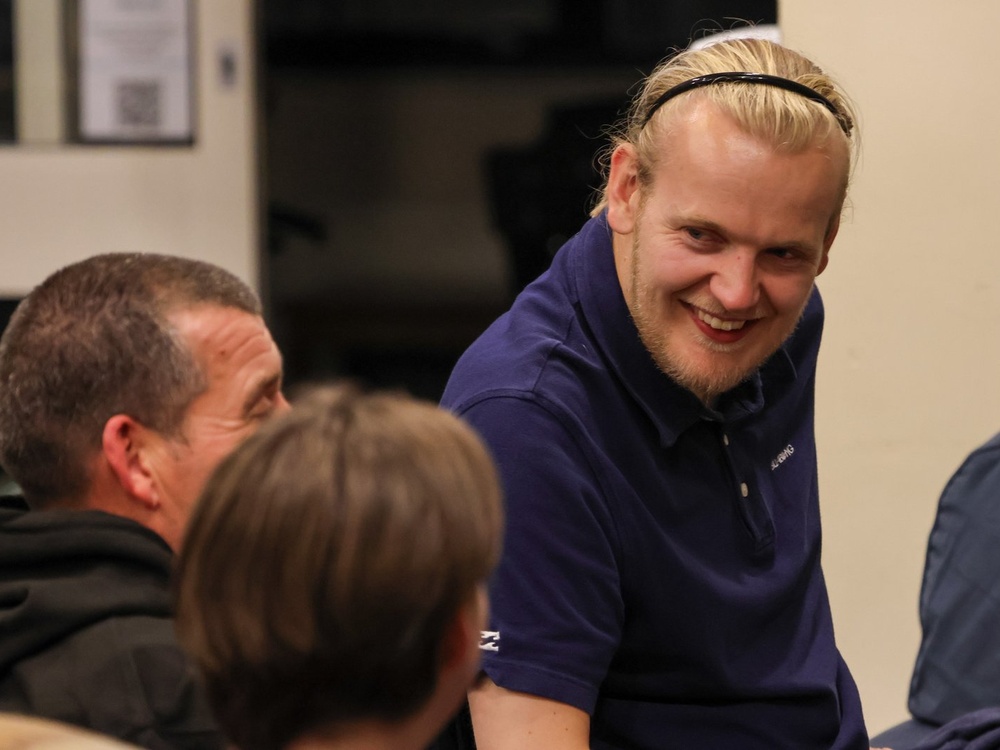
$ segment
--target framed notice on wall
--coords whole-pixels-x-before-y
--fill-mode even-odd
[[[75,77],[75,122],[71,126],[78,142],[154,144],[158,143],[189,144],[194,142],[194,89],[192,0],[75,0],[75,14],[68,14],[71,35],[75,35],[76,64]]]

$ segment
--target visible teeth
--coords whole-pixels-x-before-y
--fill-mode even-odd
[[[726,331],[739,330],[745,325],[746,321],[725,321],[715,317],[701,310],[696,310],[699,319],[714,329]]]

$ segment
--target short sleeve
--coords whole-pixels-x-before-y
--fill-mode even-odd
[[[582,431],[574,428],[573,419],[550,404],[530,397],[495,396],[478,401],[461,415],[482,435],[497,462],[505,494],[506,528],[502,558],[491,581],[491,631],[483,640],[484,671],[500,686],[562,702],[592,714],[601,684],[621,638],[623,611],[613,518],[601,489],[594,460]]]

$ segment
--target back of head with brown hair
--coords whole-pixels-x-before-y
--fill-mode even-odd
[[[170,435],[179,428],[188,404],[206,386],[199,366],[166,320],[173,310],[205,304],[238,309],[260,315],[260,302],[249,287],[229,272],[204,261],[152,254],[105,254],[77,262],[52,274],[19,304],[0,342],[0,463],[22,488],[28,501],[37,506],[77,500],[88,488],[87,459],[100,448],[103,426],[114,414],[125,413],[151,428]]]
[[[417,710],[432,695],[443,655],[441,648],[445,630],[488,575],[498,556],[502,522],[498,481],[486,449],[468,426],[438,406],[393,393],[365,394],[351,386],[323,387],[298,403],[291,413],[265,426],[222,463],[208,483],[192,517],[177,568],[177,625],[180,638],[201,668],[216,715],[232,740],[243,750],[276,750],[304,734],[342,723],[366,719],[396,721]]]

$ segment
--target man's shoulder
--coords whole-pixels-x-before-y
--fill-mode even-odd
[[[57,575],[73,576],[96,565],[98,560],[107,560],[112,567],[137,567],[169,575],[173,554],[163,539],[152,530],[131,519],[98,510],[52,509],[30,510],[21,498],[5,497],[0,502],[0,565],[14,564],[21,569],[50,569]],[[0,573],[0,583],[7,577]]]
[[[107,688],[116,683],[118,679],[108,679],[121,670],[139,669],[143,663],[150,665],[174,663],[182,653],[174,632],[172,617],[168,614],[126,613],[105,615],[88,624],[80,624],[76,630],[32,655],[27,655],[11,670],[22,679],[31,680],[33,673],[44,674],[60,673],[67,679],[59,681],[68,686],[80,677],[77,687],[84,686],[88,691],[95,685],[102,685]]]
[[[106,514],[75,511],[27,511],[0,526],[0,628],[6,635],[0,642],[0,673],[22,668],[29,674],[35,659],[52,659],[63,664],[60,655],[84,665],[94,663],[83,658],[88,651],[74,645],[85,641],[103,654],[117,651],[119,639],[105,635],[118,619],[143,618],[142,625],[130,625],[121,637],[156,633],[159,638],[171,637],[169,580],[172,555],[158,537],[149,537],[138,524],[119,524],[116,518]],[[93,635],[104,632],[107,643]]]
[[[170,616],[120,615],[100,620],[16,665],[0,686],[0,709],[42,716],[82,726],[150,747],[218,747],[223,743],[192,665],[178,643]]]
[[[529,289],[468,348],[458,360],[447,385],[442,403],[453,408],[486,392],[535,392],[544,387],[543,375],[549,367],[563,357],[569,344],[580,328],[576,310],[568,299],[552,291],[553,284]]]

